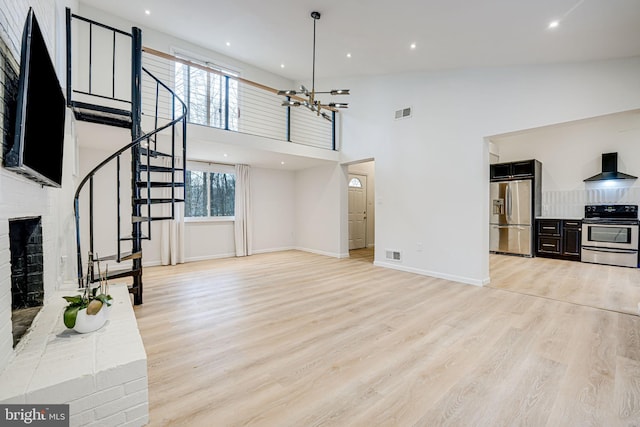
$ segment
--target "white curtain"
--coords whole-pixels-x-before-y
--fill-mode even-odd
[[[252,237],[252,221],[250,195],[250,167],[247,165],[235,165],[236,182],[235,187],[235,237],[236,257],[252,255],[252,247],[251,243]]]
[[[161,265],[175,265],[180,263],[184,263],[184,203],[175,203],[175,215],[174,219],[160,221],[161,225]],[[171,217],[171,203],[162,204],[162,216]],[[184,199],[184,188],[175,188],[175,197],[178,199]],[[183,168],[183,162],[181,158],[175,157],[175,168]],[[171,187],[164,189],[162,198],[171,198]],[[171,167],[171,158],[164,158],[164,165]],[[181,172],[175,173],[176,181],[181,182]],[[166,174],[167,176],[166,181],[170,182],[170,174]]]

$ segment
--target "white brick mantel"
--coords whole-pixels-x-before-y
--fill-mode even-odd
[[[18,344],[13,358],[0,375],[0,403],[70,404],[70,426],[140,426],[148,423],[148,387],[146,354],[131,304],[127,287],[123,285],[111,285],[109,292],[114,298],[109,320],[105,326],[99,330],[88,334],[79,334],[64,327],[62,316],[66,303],[61,296],[73,294],[68,291],[59,292],[59,298],[50,298],[34,321],[30,330]]]

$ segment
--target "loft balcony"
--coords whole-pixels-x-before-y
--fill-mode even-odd
[[[169,86],[188,106],[188,128],[199,127],[211,128],[215,135],[220,131],[258,137],[251,145],[264,141],[265,149],[285,143],[317,148],[323,150],[337,151],[339,147],[336,129],[339,119],[339,112],[329,112],[329,120],[304,108],[280,106],[285,97],[277,95],[276,89],[243,78],[235,73],[192,60],[163,53],[148,47],[143,47],[142,66]],[[69,13],[67,38],[68,52],[67,100],[77,120],[126,128],[131,126],[131,34]],[[159,120],[171,121],[176,114],[177,106],[173,104],[170,97],[160,96],[156,102],[158,86],[145,72],[141,82],[142,96],[142,130],[156,128]],[[216,141],[250,141],[246,138],[220,138],[216,135]]]

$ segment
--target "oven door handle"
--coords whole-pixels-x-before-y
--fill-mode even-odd
[[[596,252],[605,252],[614,253],[629,254],[633,254],[639,252],[636,250],[619,249],[605,248],[601,248],[593,249],[595,248],[582,247],[583,250],[591,251]]]

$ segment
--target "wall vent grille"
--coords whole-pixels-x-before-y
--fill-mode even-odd
[[[407,107],[395,111],[395,119],[398,120],[412,117],[412,109],[411,107]]]
[[[402,260],[402,256],[400,251],[392,250],[386,250],[385,252],[387,260],[396,261],[398,262]]]

